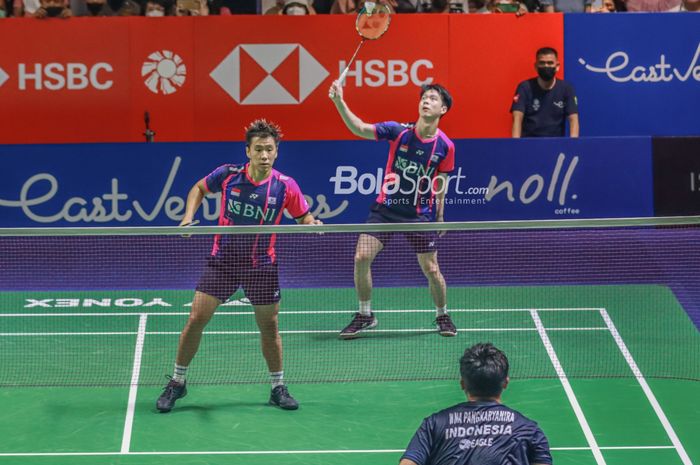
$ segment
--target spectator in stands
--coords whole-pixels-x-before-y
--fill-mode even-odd
[[[313,7],[317,14],[329,14],[333,4],[335,0],[313,0]]]
[[[544,12],[580,13],[585,12],[591,12],[592,4],[592,0],[541,0]]]
[[[49,18],[53,17],[68,18],[72,16],[72,13],[67,3],[63,0],[40,0],[40,7],[35,11],[33,16],[39,19]]]
[[[396,13],[415,13],[419,11],[420,5],[420,0],[397,0]]]
[[[563,80],[558,80],[555,76],[560,67],[556,50],[549,47],[542,47],[536,53],[536,59],[535,66],[538,76],[520,83],[513,98],[511,109],[513,121],[512,128],[512,137],[516,138],[525,137],[565,137],[565,126],[568,119],[571,137],[579,137],[579,123],[577,101],[574,88],[567,82]]]
[[[490,13],[487,7],[487,0],[468,0],[467,5],[467,12],[470,14],[486,14]]]
[[[449,4],[448,0],[419,0],[418,8],[417,12],[428,13],[449,13]]]
[[[656,12],[679,11],[679,9],[682,4],[682,0],[623,0],[627,10],[631,12]]]
[[[144,16],[149,17],[162,17],[170,14],[168,6],[165,0],[148,0],[145,5]]]
[[[209,10],[208,3],[204,0],[195,1],[183,0],[177,0],[174,6],[174,12],[175,16],[209,16]]]
[[[275,5],[271,7],[264,11],[265,16],[266,15],[276,15],[280,14],[285,3],[285,0],[276,0]]]
[[[598,7],[594,6],[592,8],[592,12],[599,13],[612,13],[617,11],[616,6],[613,0],[602,0],[602,4]]]
[[[333,14],[354,14],[359,13],[363,6],[364,6],[365,0],[335,0],[330,11]],[[377,2],[388,6],[392,13],[396,12],[397,0],[382,0]]]
[[[285,0],[284,5],[280,13],[280,14],[297,16],[300,15],[306,15],[317,14],[308,0]]]
[[[230,14],[258,14],[258,0],[223,0],[223,8],[226,8]]]
[[[447,463],[467,465],[486,464],[526,464],[537,465],[552,464],[552,459],[547,438],[537,424],[517,411],[501,404],[502,391],[509,385],[509,364],[506,355],[490,343],[479,343],[466,350],[460,361],[461,387],[467,397],[468,402],[458,404],[436,413],[424,419],[420,427],[413,437],[398,465],[437,464]]]
[[[5,0],[0,0],[0,18],[5,18],[7,15],[6,4]]]
[[[528,8],[525,4],[520,2],[516,0],[491,0],[487,8],[493,13],[515,13],[516,16],[522,16],[528,12]]]
[[[672,8],[667,11],[671,12],[700,12],[700,0],[683,0],[679,6]]]
[[[13,16],[18,17],[35,17],[37,13],[40,9],[42,17],[47,17],[46,11],[42,9],[41,0],[14,0],[12,5],[13,9]]]
[[[71,9],[74,16],[88,16],[92,17],[103,16],[141,16],[141,5],[133,0],[71,0]]]

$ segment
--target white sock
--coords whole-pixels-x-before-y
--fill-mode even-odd
[[[181,384],[184,384],[188,368],[189,367],[176,364],[175,363],[174,373],[172,379],[177,382]]]
[[[270,372],[270,376],[272,385],[272,388],[274,388],[281,385],[284,385],[283,376],[284,372],[282,371],[278,371],[280,372]]]
[[[436,307],[436,315],[439,316],[446,315],[447,313],[447,307],[446,305],[442,307]]]
[[[370,316],[371,314],[371,300],[366,300],[368,301],[359,301],[359,313],[364,316]]]

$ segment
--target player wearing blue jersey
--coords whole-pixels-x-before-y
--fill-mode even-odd
[[[257,325],[260,331],[262,352],[268,366],[272,383],[270,404],[289,410],[298,409],[298,403],[289,393],[283,379],[282,348],[278,327],[280,292],[275,248],[275,234],[247,234],[243,235],[216,235],[211,253],[196,289],[189,319],[180,337],[173,376],[156,403],[160,412],[169,412],[177,400],[187,394],[185,377],[187,369],[198,349],[203,331],[216,309],[241,287],[253,306]],[[296,182],[273,168],[281,136],[279,127],[264,120],[255,120],[246,130],[246,154],[249,160],[247,164],[229,164],[221,166],[193,186],[188,195],[185,214],[180,226],[190,225],[205,195],[210,192],[221,193],[221,210],[218,225],[270,225],[280,223],[285,208],[300,224],[321,224],[309,212],[309,207]]]
[[[343,121],[353,134],[366,139],[389,141],[390,147],[384,178],[379,195],[371,208],[367,223],[442,222],[444,218],[444,202],[448,173],[454,169],[454,144],[438,127],[441,117],[445,115],[452,105],[452,99],[448,91],[439,84],[424,85],[421,89],[418,108],[419,114],[415,125],[402,125],[396,122],[369,124],[364,122],[351,111],[343,98],[343,88],[336,80],[331,87],[329,93]],[[392,237],[391,233],[360,234],[356,248],[354,275],[355,285],[359,301],[359,309],[348,326],[341,331],[340,337],[344,339],[356,339],[362,332],[377,326],[377,320],[371,310],[372,277],[371,266],[375,258]],[[446,285],[437,260],[437,247],[438,233],[406,233],[405,237],[416,254],[421,268],[429,283],[430,292],[436,308],[436,325],[440,335],[447,336],[456,336],[457,330],[447,312]]]
[[[501,403],[501,394],[508,384],[509,365],[505,354],[491,344],[477,344],[466,350],[460,361],[461,385],[467,396],[468,402],[458,404],[425,418],[410,442],[398,465],[545,465],[553,463],[547,439],[537,423]]]

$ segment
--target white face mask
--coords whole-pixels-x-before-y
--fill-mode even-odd
[[[297,5],[293,6],[290,6],[286,11],[286,15],[306,15],[307,13],[305,8],[301,6],[295,6]]]
[[[146,16],[151,17],[163,17],[164,15],[164,11],[156,9],[153,9],[146,12]]]

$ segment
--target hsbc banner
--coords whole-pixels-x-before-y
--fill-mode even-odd
[[[19,47],[6,47],[0,55],[0,140],[4,143],[143,142],[145,111],[158,142],[237,141],[243,138],[242,127],[261,115],[282,125],[287,140],[329,140],[352,139],[328,97],[328,87],[345,66],[359,41],[352,15],[329,15],[304,17],[234,16],[223,17],[121,18],[73,18],[69,21],[7,21],[0,27],[0,42],[23,44]],[[534,15],[518,19],[511,15],[483,15],[478,18],[467,15],[397,15],[382,40],[367,42],[350,69],[345,84],[345,98],[356,113],[369,122],[391,119],[410,120],[416,118],[420,85],[437,81],[450,87],[456,100],[444,127],[454,138],[509,136],[509,102],[518,81],[532,74],[533,53],[543,42],[560,48],[563,42],[562,15]],[[430,41],[415,40],[417,31],[430,31]],[[471,47],[476,36],[491,37],[478,47]],[[509,58],[507,66],[501,61],[505,50]],[[118,38],[105,46],[104,37]]]
[[[577,89],[582,122],[581,134],[596,136],[644,135],[699,135],[700,131],[697,115],[697,108],[700,101],[700,14],[658,14],[612,15],[565,15],[566,77]]]
[[[0,227],[173,225],[183,217],[186,195],[193,184],[221,164],[245,162],[244,143],[163,143],[157,144],[0,145],[3,169],[0,175]],[[524,140],[465,139],[456,141],[456,168],[448,177],[445,212],[447,221],[653,216],[651,142],[649,138],[584,138]],[[312,213],[327,223],[362,223],[366,218],[369,207],[382,188],[388,144],[369,141],[318,141],[314,142],[282,142],[276,168],[296,179],[310,204]],[[206,197],[198,216],[204,223],[215,224],[220,207],[217,196]]]

